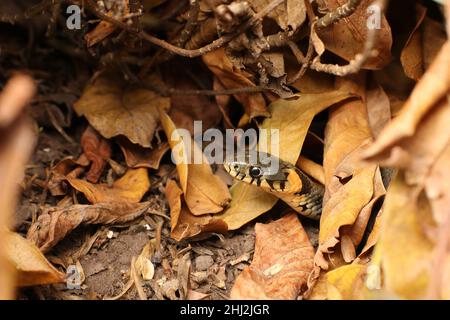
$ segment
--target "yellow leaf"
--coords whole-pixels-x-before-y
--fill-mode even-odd
[[[68,177],[67,180],[74,188],[83,193],[92,204],[99,203],[119,201],[132,202],[138,203],[150,187],[150,182],[148,176],[147,168],[139,168],[137,169],[130,169],[119,179],[115,181],[112,188],[105,184],[92,184],[84,180]]]
[[[423,231],[432,227],[432,216],[428,201],[423,195],[418,196],[419,189],[406,185],[403,174],[399,173],[391,185],[386,196],[384,207],[382,226],[376,250],[380,258],[384,277],[384,285],[387,290],[407,299],[419,299],[425,297],[432,270],[430,262],[432,254],[433,244]]]
[[[173,158],[177,160],[177,169],[181,185],[186,203],[191,213],[195,215],[200,215],[220,212],[227,206],[231,199],[231,196],[225,183],[216,175],[212,171],[211,167],[203,153],[190,136],[183,136],[166,113],[161,109],[161,122],[172,150]],[[192,150],[192,155],[196,154],[202,161],[198,164],[192,163],[188,150]]]
[[[27,286],[44,285],[63,282],[65,277],[63,273],[59,272],[56,268],[52,266],[38,248],[28,240],[15,233],[9,232],[6,243],[7,256],[18,272],[18,286]]]

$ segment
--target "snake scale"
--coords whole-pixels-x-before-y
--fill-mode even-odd
[[[317,220],[319,219],[321,214],[324,189],[322,185],[314,181],[303,172],[292,164],[275,157],[266,153],[258,152],[252,161],[248,155],[241,159],[234,159],[225,161],[224,167],[228,173],[236,179],[252,185],[260,187],[261,189],[274,195],[282,200],[297,212],[306,217]],[[278,165],[273,166],[259,160],[263,158],[266,159],[270,158],[277,161]]]

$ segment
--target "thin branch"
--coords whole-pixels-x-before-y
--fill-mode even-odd
[[[310,29],[310,34],[307,53],[306,58],[305,58],[299,71],[295,74],[293,78],[289,80],[288,84],[290,84],[294,83],[300,79],[305,73],[310,66],[311,64],[314,51],[313,37],[312,35],[315,30],[316,16],[314,12],[311,4],[309,0],[304,0],[305,5],[309,21]]]
[[[363,0],[349,0],[348,2],[332,11],[327,14],[319,19],[317,23],[317,27],[318,29],[325,28],[349,16],[354,12],[361,2]]]
[[[158,38],[143,31],[139,32],[134,28],[124,23],[98,11],[93,0],[86,0],[88,7],[92,10],[95,15],[101,19],[111,23],[123,29],[136,34],[139,37],[151,43],[161,47],[178,55],[192,58],[201,56],[207,53],[217,49],[228,43],[240,34],[244,32],[272,11],[276,7],[284,2],[286,0],[274,0],[268,5],[244,23],[234,32],[223,36],[203,47],[197,49],[191,50],[186,49],[175,46],[164,40]]]
[[[182,31],[180,36],[176,43],[179,47],[184,47],[187,41],[188,41],[192,34],[195,30],[198,24],[198,18],[200,10],[200,4],[199,0],[194,0],[190,1],[190,9],[188,13],[188,17],[184,28]]]
[[[375,45],[378,38],[379,28],[369,28],[368,30],[363,52],[356,55],[353,60],[350,61],[348,65],[342,66],[330,64],[322,64],[317,58],[311,65],[311,69],[319,72],[323,72],[331,74],[338,76],[343,76],[355,73],[359,71],[364,63],[370,58],[375,57],[380,53],[378,51],[373,49]],[[385,9],[387,0],[378,0],[373,4],[379,6],[381,14]]]

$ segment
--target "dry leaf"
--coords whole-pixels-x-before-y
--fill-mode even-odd
[[[131,143],[129,140],[124,137],[119,137],[117,141],[123,153],[128,167],[133,168],[148,168],[157,170],[162,159],[162,158],[170,148],[168,143],[163,143],[159,144],[156,148],[144,148],[136,144]]]
[[[82,174],[87,166],[89,165],[89,161],[83,153],[78,159],[74,159],[70,157],[65,158],[52,167],[50,171],[50,175],[48,184],[48,188],[50,192],[53,196],[58,196],[65,195],[67,192],[66,177],[76,178]]]
[[[313,262],[314,250],[302,226],[299,221],[296,213],[292,213],[274,222],[264,225],[259,223],[255,225],[256,237],[255,251],[253,260],[250,266],[243,270],[237,279],[232,289],[230,297],[233,299],[296,299],[299,294],[302,287],[304,285],[313,266]]]
[[[255,86],[255,84],[249,79],[250,75],[244,71],[237,70],[227,56],[224,49],[218,49],[202,56],[203,61],[219,80],[223,87],[230,89]],[[266,108],[266,103],[261,93],[244,93],[233,95],[243,106],[247,115],[252,119],[252,118],[260,116],[266,117],[270,115]]]
[[[51,207],[46,209],[30,227],[27,234],[27,239],[31,240],[43,253],[47,252],[61,240],[70,232],[82,224],[105,224],[124,223],[135,219],[146,212],[151,204],[147,202],[141,203],[119,202],[109,202],[107,203],[98,203],[94,205],[74,205],[62,208],[58,207]]]
[[[106,184],[92,184],[84,180],[68,177],[67,180],[73,188],[83,193],[88,200],[92,203],[113,202],[117,201],[128,202],[139,202],[143,196],[148,190],[150,186],[150,182],[148,176],[147,168],[141,168],[137,169],[129,169],[124,176],[114,182],[111,188]]]
[[[50,263],[34,244],[15,233],[9,232],[7,237],[6,246],[6,250],[8,258],[17,270],[18,286],[26,286],[45,285],[63,282],[66,276],[50,264]]]
[[[170,104],[170,99],[161,97],[152,91],[128,84],[117,74],[104,74],[94,80],[86,87],[82,96],[74,105],[75,110],[79,116],[85,116],[89,122],[100,134],[106,138],[111,138],[118,135],[124,135],[132,142],[149,148],[159,121],[158,107],[168,111]]]
[[[384,281],[383,287],[393,293],[407,299],[417,299],[425,297],[431,276],[431,258],[433,250],[433,242],[424,235],[424,229],[433,227],[432,214],[430,206],[423,194],[419,195],[420,190],[415,187],[411,187],[406,184],[403,175],[399,174],[392,183],[385,200],[382,227],[376,248],[383,272]]]
[[[192,139],[191,137],[184,137],[176,127],[167,114],[161,110],[161,118],[162,124],[172,150],[173,158],[178,159],[177,170],[186,203],[193,215],[200,215],[220,212],[227,206],[231,199],[231,197],[227,187],[221,179],[213,173],[208,161],[200,149]],[[192,155],[196,154],[202,160],[200,164],[189,163],[194,159],[189,157],[189,150],[192,150]]]
[[[368,21],[371,21],[369,16],[374,13],[367,9],[372,4],[372,0],[363,0],[353,14],[348,17],[343,19],[335,24],[324,29],[319,30],[318,34],[328,50],[349,61],[354,59],[355,55],[359,54],[363,52],[368,30],[367,25]],[[380,69],[390,62],[391,56],[392,37],[390,27],[386,19],[383,14],[380,23],[380,28],[378,31],[378,40],[374,48],[378,51],[378,55],[366,61],[363,67],[369,69]],[[347,2],[346,0],[321,0],[322,6],[330,11]]]
[[[93,183],[97,183],[97,182],[101,176],[106,165],[106,159],[111,158],[111,148],[108,141],[102,137],[89,125],[84,132],[81,138],[81,144],[84,153],[87,159],[91,162],[91,166],[87,174],[86,178],[89,182]]]
[[[280,27],[284,30],[290,31],[292,32],[297,30],[304,22],[306,18],[306,9],[303,0],[299,1],[293,0],[287,0],[278,6],[268,14],[268,18],[269,17],[275,20]],[[270,4],[270,0],[253,0],[250,4],[256,12],[258,12],[263,9]]]
[[[228,231],[228,226],[223,220],[215,219],[210,215],[194,216],[189,210],[182,198],[183,193],[174,180],[168,180],[165,191],[166,193],[166,197],[170,207],[171,223],[171,237],[178,241],[196,236],[203,233],[214,232],[223,233]]]
[[[423,55],[423,36],[421,31],[420,33],[420,27],[422,24],[427,12],[427,8],[416,2],[416,24],[401,53],[400,59],[406,75],[412,79],[418,81],[423,74],[424,70]]]

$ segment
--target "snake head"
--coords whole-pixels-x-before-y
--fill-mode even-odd
[[[236,179],[246,183],[258,186],[269,192],[288,192],[292,188],[291,183],[290,175],[295,173],[295,170],[293,166],[273,156],[259,152],[253,160],[248,156],[242,159],[225,160],[224,167],[228,173]]]

